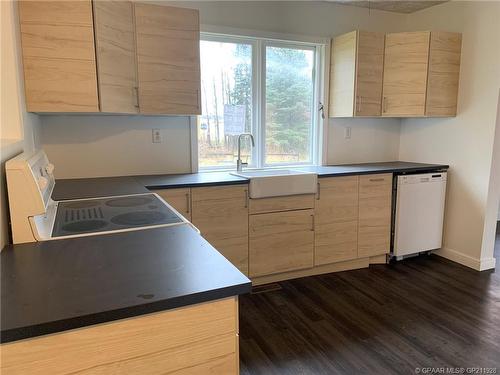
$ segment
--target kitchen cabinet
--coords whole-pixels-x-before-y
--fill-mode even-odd
[[[358,117],[365,116],[410,117],[456,116],[462,37],[460,33],[426,31],[420,32],[382,33],[354,31],[337,37],[332,40],[331,51],[329,117]]]
[[[389,253],[390,249],[391,216],[392,212],[392,174],[378,174],[376,175],[363,175],[359,177],[359,218],[358,241],[358,257],[366,257],[379,255]]]
[[[201,114],[200,89],[199,15],[197,10],[122,1],[19,1],[19,8],[27,110],[33,112],[99,112],[133,114],[194,115]]]
[[[139,112],[138,94],[137,90],[135,38],[133,7],[132,3],[127,1],[94,1],[94,20],[97,66],[100,108],[102,112],[135,114]]]
[[[317,197],[315,203],[315,265],[320,265],[349,260],[358,258],[358,176],[349,176],[347,177],[332,177],[319,179]]]
[[[384,33],[360,31],[354,31],[332,39],[331,54],[330,85],[330,100],[329,109],[330,117],[381,116],[382,81],[384,60]]]
[[[27,110],[33,112],[99,112],[97,86],[96,59],[95,57],[92,4],[89,0],[74,2],[52,1],[19,1],[19,17],[21,34],[26,103]]]
[[[225,186],[192,188],[191,192],[192,212],[191,216],[193,224],[200,230],[203,237],[208,241],[243,273],[248,275],[248,220],[249,215],[248,208],[248,185],[241,186]]]
[[[426,32],[417,32],[391,33],[386,35],[383,89],[382,115],[391,117],[456,116],[461,47],[461,34],[445,32]]]
[[[383,89],[383,116],[423,116],[425,112],[426,89],[429,47],[429,40],[430,32],[406,32],[404,33],[391,33],[386,35],[385,58]]]
[[[150,114],[166,114],[189,115],[201,114],[200,85],[199,15],[197,10],[171,7],[167,6],[135,3],[135,26],[137,50],[137,60],[139,103],[141,113]]]
[[[249,230],[249,276],[254,277],[313,267],[314,247],[314,209],[287,211],[250,215]]]
[[[150,374],[239,374],[238,311],[238,298],[232,297],[115,321],[38,337],[2,344],[2,360],[0,366],[0,372],[5,375],[24,374],[73,374],[77,373],[94,374],[127,374],[131,375]]]
[[[152,191],[161,197],[182,215],[191,222],[191,188],[180,188],[178,189],[165,189]]]
[[[429,59],[429,64],[427,82],[426,111],[426,116],[455,116],[457,109],[457,99],[459,80],[462,35],[460,33],[440,32],[431,32],[430,38]]]

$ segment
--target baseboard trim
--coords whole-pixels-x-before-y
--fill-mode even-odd
[[[478,271],[482,271],[492,269],[494,269],[496,265],[496,258],[488,258],[478,259],[461,253],[449,248],[442,248],[433,252],[437,255],[452,261],[468,267]]]

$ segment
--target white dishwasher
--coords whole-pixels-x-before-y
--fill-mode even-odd
[[[397,260],[409,255],[441,248],[442,242],[443,223],[447,176],[447,172],[437,172],[424,174],[402,175],[397,176],[397,185],[395,211],[393,255]]]

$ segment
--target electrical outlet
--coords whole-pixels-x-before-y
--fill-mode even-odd
[[[162,143],[162,137],[160,129],[152,129],[152,143]]]
[[[345,127],[344,130],[344,137],[347,141],[347,139],[351,139],[351,127]]]

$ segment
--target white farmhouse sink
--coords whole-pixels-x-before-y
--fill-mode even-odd
[[[260,169],[255,170],[247,170],[240,172],[230,172],[234,175],[249,179],[249,192],[250,198],[260,198],[282,196],[301,194],[309,194],[316,193],[317,189],[317,175],[312,172],[299,171],[290,169]]]

